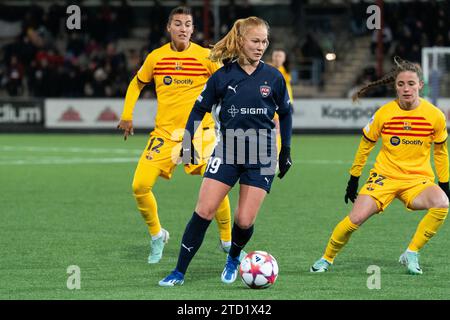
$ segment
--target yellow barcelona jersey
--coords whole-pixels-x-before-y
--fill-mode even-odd
[[[293,102],[293,94],[292,90],[291,81],[292,77],[291,76],[286,70],[284,67],[285,66],[281,66],[277,69],[280,71],[284,78],[285,79],[286,85],[288,92],[289,97],[291,101],[292,104]]]
[[[279,66],[281,67],[277,68],[280,72],[285,80],[286,84],[286,89],[287,87],[289,97],[291,101],[292,104],[293,102],[293,95],[291,83],[291,76],[286,70],[284,67],[285,66]],[[279,117],[277,113],[275,113],[274,118],[274,120],[277,120]]]
[[[396,100],[390,102],[382,106],[374,115],[363,131],[365,137],[372,142],[382,139],[382,145],[374,166],[375,171],[379,174],[395,179],[411,179],[427,177],[434,180],[434,174],[431,166],[430,157],[432,143],[442,143],[446,141],[447,137],[446,119],[444,113],[429,102],[421,98],[419,106],[413,110],[404,110],[400,108]]]
[[[208,79],[216,70],[220,68],[220,64],[212,62],[208,58],[210,50],[193,43],[184,51],[179,52],[172,49],[169,43],[151,52],[146,58],[144,63],[137,74],[138,80],[143,83],[149,83],[154,80],[156,90],[157,100],[157,109],[155,121],[155,133],[169,139],[176,141],[181,141],[186,123],[195,101],[203,89]],[[203,127],[214,128],[214,122],[212,116],[208,113],[205,117],[202,123]]]

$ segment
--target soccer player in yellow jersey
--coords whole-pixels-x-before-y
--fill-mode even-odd
[[[283,76],[285,80],[287,89],[291,104],[293,104],[293,95],[291,83],[291,76],[289,73],[287,61],[286,53],[283,49],[277,48],[273,50],[271,58],[271,64],[280,71]],[[279,151],[281,147],[281,138],[279,124],[278,114],[275,114],[274,119],[275,126],[277,131],[277,147]]]
[[[449,196],[449,159],[447,145],[447,131],[445,115],[436,107],[427,101],[419,97],[419,91],[423,86],[421,67],[396,57],[394,70],[382,79],[369,84],[361,89],[354,97],[355,100],[368,88],[382,84],[395,83],[397,99],[386,104],[377,111],[364,129],[360,144],[350,171],[351,176],[346,191],[345,202],[354,201],[352,211],[335,228],[330,238],[324,254],[310,269],[311,272],[325,272],[333,262],[336,256],[348,241],[352,233],[374,214],[384,211],[394,198],[398,198],[410,210],[428,210],[420,222],[406,250],[400,257],[399,262],[406,266],[409,274],[422,274],[418,259],[418,252],[436,233],[443,223],[448,214]],[[382,146],[367,180],[357,196],[358,181],[369,154],[378,139],[382,140]],[[435,177],[430,162],[430,155],[433,144],[434,161],[439,183],[434,184]]]
[[[292,90],[291,81],[292,78],[290,74],[288,69],[286,53],[284,50],[280,49],[274,49],[272,53],[272,59],[271,64],[279,70],[283,76],[285,80],[288,92],[292,104],[293,98],[293,94]]]
[[[144,63],[130,83],[126,94],[123,112],[117,128],[124,130],[124,139],[133,134],[133,109],[143,87],[152,81],[154,81],[157,95],[157,110],[154,129],[151,133],[147,145],[140,158],[134,176],[132,187],[138,208],[148,226],[149,232],[152,238],[148,263],[158,263],[162,256],[164,246],[169,237],[169,233],[161,227],[156,200],[152,190],[158,177],[170,179],[177,164],[181,162],[179,157],[184,129],[193,105],[209,78],[221,65],[208,60],[210,50],[189,41],[194,30],[192,13],[189,7],[176,7],[170,14],[167,27],[171,42],[151,52],[146,58]],[[215,146],[215,137],[214,122],[211,116],[207,116],[202,122],[202,130],[198,130],[199,136],[194,139],[202,161],[197,165],[185,165],[185,171],[189,174],[203,174],[206,167],[206,162]],[[227,196],[218,209],[216,216],[220,234],[222,248],[227,252],[231,246],[231,225],[229,200]]]

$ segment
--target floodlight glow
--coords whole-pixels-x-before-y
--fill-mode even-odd
[[[325,57],[328,61],[332,61],[336,59],[336,54],[334,53],[327,53]]]

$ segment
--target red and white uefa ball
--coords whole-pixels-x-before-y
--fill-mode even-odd
[[[278,264],[274,257],[270,254],[264,251],[254,251],[247,254],[241,262],[239,268],[239,272],[241,276],[242,281],[249,287],[253,289],[260,289],[267,288],[274,284],[277,278],[279,269]]]

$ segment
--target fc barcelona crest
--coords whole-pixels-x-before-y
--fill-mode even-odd
[[[269,96],[271,91],[271,87],[266,85],[262,85],[261,87],[260,85],[260,92],[263,98],[265,98]]]
[[[403,127],[404,130],[411,130],[411,123],[409,122],[404,122]]]
[[[176,63],[175,61],[175,70],[182,70],[182,63],[177,61]]]

